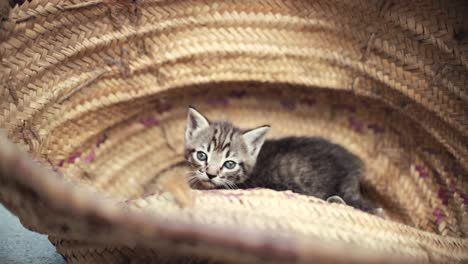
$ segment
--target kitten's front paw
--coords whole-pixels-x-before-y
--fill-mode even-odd
[[[381,207],[377,208],[376,208],[371,211],[371,214],[373,214],[379,217],[384,218],[385,218],[385,210],[384,212],[383,208],[379,208]]]
[[[334,203],[345,204],[346,206],[346,202],[339,196],[336,195],[328,197],[326,201],[330,203]]]
[[[157,183],[159,189],[163,192],[168,192],[172,194],[177,204],[181,207],[186,207],[193,206],[194,200],[193,194],[185,176],[181,175],[172,175],[170,176],[161,176]]]

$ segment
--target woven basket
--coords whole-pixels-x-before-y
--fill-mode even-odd
[[[33,0],[10,10],[3,8],[0,36],[0,129],[0,201],[20,218],[22,224],[34,231],[46,234],[69,263],[310,263],[460,263],[468,261],[467,216],[468,188],[468,3],[464,1],[311,1],[307,0],[215,1],[166,1],[162,0],[118,1],[92,0],[85,1]],[[384,219],[348,207],[293,193],[261,189],[208,191],[188,190],[184,179],[187,169],[182,162],[184,124],[188,104],[195,106],[212,119],[221,118],[230,120],[242,127],[252,127],[268,123],[272,125],[270,138],[291,135],[318,135],[343,145],[364,160],[366,165],[365,183],[372,197],[385,208]]]

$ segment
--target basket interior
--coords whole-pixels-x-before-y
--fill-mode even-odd
[[[47,159],[67,180],[87,186],[119,201],[144,197],[154,192],[157,179],[163,175],[187,174],[188,168],[179,165],[183,158],[183,135],[188,105],[195,106],[212,119],[227,119],[245,128],[268,124],[272,124],[271,138],[289,135],[303,135],[320,136],[345,146],[364,160],[366,165],[365,184],[370,195],[384,207],[390,219],[424,230],[459,237],[465,235],[460,227],[463,217],[462,172],[449,153],[428,134],[400,113],[376,100],[357,96],[349,92],[288,85],[246,82],[212,84],[180,87],[170,91],[134,100],[130,100],[84,112],[88,102],[92,102],[95,95],[83,93],[73,99],[64,119],[50,124],[53,128],[40,148],[42,154],[47,153]]]

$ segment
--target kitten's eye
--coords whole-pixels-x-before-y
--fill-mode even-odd
[[[229,160],[230,161],[226,161],[223,166],[228,169],[234,169],[236,167],[237,163],[233,161]]]
[[[206,161],[207,159],[207,154],[201,151],[198,151],[196,154],[197,159],[201,161]]]

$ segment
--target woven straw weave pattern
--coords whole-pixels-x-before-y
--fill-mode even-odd
[[[224,262],[307,263],[319,260],[331,263],[450,263],[467,261],[468,145],[468,41],[466,35],[468,6],[465,1],[272,1],[123,1],[97,0],[85,1],[33,0],[11,10],[0,26],[0,127],[6,136],[0,137],[0,201],[18,215],[25,226],[46,234],[69,263],[199,263]],[[311,197],[266,190],[190,191],[194,205],[179,208],[176,194],[157,186],[161,177],[176,178],[188,172],[182,165],[183,130],[187,105],[194,105],[211,118],[226,118],[246,128],[271,123],[273,138],[288,135],[318,135],[344,145],[363,159],[366,165],[365,183],[371,194],[386,210],[386,220],[374,217],[345,206],[331,205]],[[19,149],[29,152],[36,162],[21,153]]]

